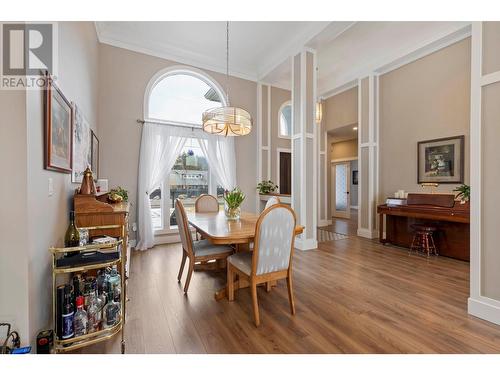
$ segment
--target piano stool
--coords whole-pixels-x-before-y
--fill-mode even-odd
[[[417,254],[420,253],[426,253],[428,258],[431,254],[437,256],[438,254],[437,249],[435,245],[433,237],[433,233],[438,229],[434,226],[423,224],[412,224],[411,228],[415,231],[412,242],[410,247],[409,254],[414,250]]]

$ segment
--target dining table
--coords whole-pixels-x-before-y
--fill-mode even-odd
[[[224,211],[219,210],[218,212],[191,212],[187,214],[189,224],[195,228],[206,239],[215,245],[235,245],[236,251],[251,251],[249,246],[240,246],[243,245],[253,243],[256,233],[256,225],[259,215],[247,212],[241,212],[239,219],[236,220],[227,218]],[[215,299],[220,300],[227,297],[227,286],[215,292]],[[250,286],[246,280],[241,280],[234,283],[235,290]],[[295,230],[295,236],[303,233],[304,227],[300,225],[296,225]]]

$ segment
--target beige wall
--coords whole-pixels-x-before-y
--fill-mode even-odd
[[[26,223],[28,219],[27,192],[27,138],[26,107],[26,93],[22,91],[12,91],[0,90],[0,111],[2,118],[0,128],[0,160],[2,160],[2,177],[0,185],[0,238],[2,239],[0,247],[0,322],[11,322],[13,329],[18,330],[25,345],[29,330],[28,318],[29,304],[28,267],[28,240]],[[4,336],[0,340],[3,344]]]
[[[324,103],[324,114],[326,118],[326,130],[328,131],[345,126],[350,125],[357,124],[358,120],[358,87],[353,88],[326,99]]]
[[[73,192],[77,185],[71,183],[71,175],[43,170],[43,94],[38,91],[27,91],[28,154],[28,186],[29,270],[29,298],[30,308],[29,320],[31,339],[34,340],[38,331],[51,327],[51,259],[48,252],[49,246],[63,246],[63,239],[68,223],[68,216],[71,209]],[[59,24],[59,73],[56,82],[66,97],[80,107],[95,130],[97,125],[98,63],[98,44],[94,24],[90,22],[64,22]],[[54,194],[48,197],[48,177],[53,178]]]
[[[100,126],[98,132],[100,140],[101,158],[101,177],[109,179],[110,187],[120,185],[128,190],[131,203],[131,223],[136,221],[136,208],[137,182],[141,128],[135,121],[144,117],[143,105],[146,86],[150,80],[158,71],[178,63],[107,45],[102,43],[99,47],[99,120]],[[255,160],[256,150],[257,138],[255,128],[248,136],[235,138],[237,165],[237,182],[247,196],[243,204],[243,210],[256,211],[256,180],[257,172]],[[230,96],[231,104],[240,106],[248,110],[255,122],[256,116],[256,82],[230,77]],[[213,72],[206,72],[224,86],[226,76]],[[131,233],[131,237],[135,238],[135,233]]]
[[[291,143],[290,139],[279,138],[279,109],[284,103],[291,100],[291,91],[273,87],[271,87],[271,104],[270,108],[271,124],[271,180],[277,183],[278,179],[277,173],[279,161],[277,157],[277,148],[291,149]]]
[[[344,141],[341,142],[331,143],[331,160],[343,159],[347,158],[358,157],[358,142],[357,138],[352,140]]]
[[[418,192],[422,189],[417,183],[417,142],[436,138],[465,135],[465,183],[469,183],[469,131],[470,109],[470,38],[461,41],[393,71],[381,76],[379,81],[380,99],[380,120],[379,124],[380,140],[380,186],[379,199],[383,200],[397,190],[402,189],[412,192]],[[438,190],[450,192],[457,185],[441,184]]]

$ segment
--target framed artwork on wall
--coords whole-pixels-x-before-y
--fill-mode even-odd
[[[79,106],[74,103],[74,120],[73,143],[73,159],[72,182],[75,183],[82,183],[83,173],[88,166],[91,165],[91,144],[92,138],[91,127]]]
[[[72,155],[73,137],[73,108],[71,104],[58,87],[54,83],[51,77],[48,77],[44,100],[44,126],[45,130],[44,145],[44,169],[67,173],[72,173],[72,163],[73,159]]]
[[[358,170],[353,170],[352,173],[352,184],[354,185],[358,185]]]
[[[450,183],[456,184],[464,182],[464,136],[449,137],[418,142],[417,149],[417,158],[418,162],[417,169],[417,177],[418,183],[437,183],[441,184]]]
[[[99,141],[95,133],[91,129],[91,169],[93,173],[95,181],[96,179],[97,181],[99,174]]]

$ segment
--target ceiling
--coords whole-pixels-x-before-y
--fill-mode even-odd
[[[230,23],[230,75],[262,82],[289,89],[291,85],[291,57],[305,47],[315,49],[317,53],[318,73],[318,95],[326,96],[334,89],[350,83],[361,75],[377,69],[412,53],[419,48],[447,38],[470,27],[470,22],[309,22],[259,21],[245,22],[235,21]],[[226,32],[226,23],[219,21],[180,21],[172,22],[96,22],[97,33],[101,42],[191,65],[201,68],[224,73],[226,68],[225,42]]]
[[[178,21],[174,22],[96,22],[98,37],[101,42],[150,54],[183,63],[219,72],[226,72],[226,22],[212,21]],[[259,80],[289,56],[298,51],[313,37],[330,24],[330,22],[287,22],[283,21],[269,22],[236,22],[230,22],[229,34],[230,40],[230,74],[236,76],[253,80]]]
[[[353,129],[354,127],[358,127],[356,123],[349,125],[334,129],[335,130],[328,131],[328,134],[331,138],[331,143],[335,143],[354,139],[357,139],[358,135],[358,131]]]

